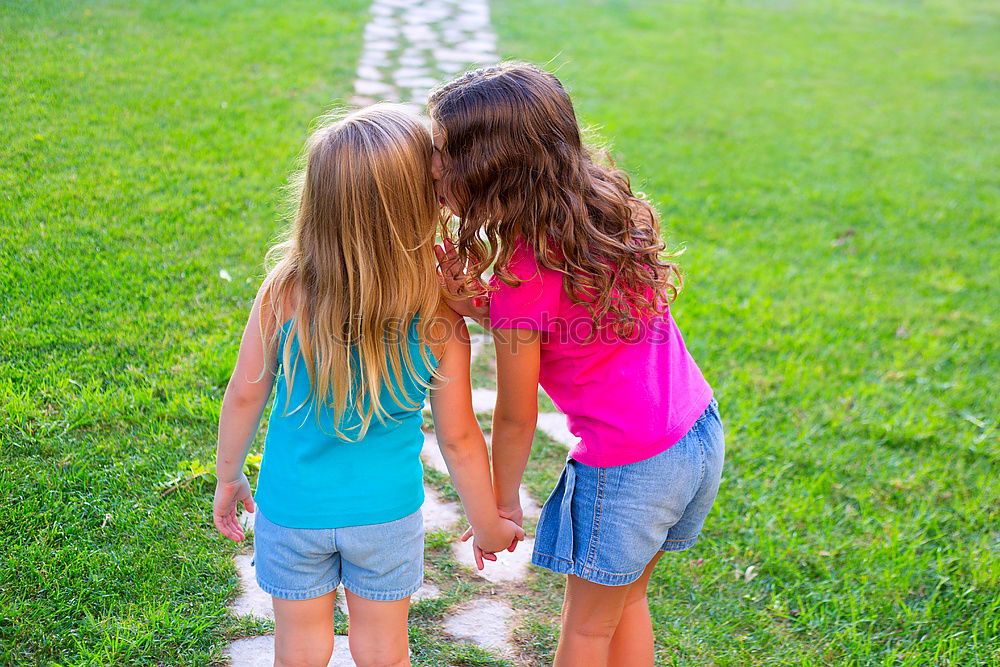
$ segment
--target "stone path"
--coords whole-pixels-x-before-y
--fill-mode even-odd
[[[364,44],[351,101],[357,107],[381,101],[405,103],[420,112],[432,87],[471,66],[497,63],[496,38],[490,26],[488,0],[372,0],[370,20],[364,30]],[[425,485],[424,524],[428,532],[452,530],[456,541],[452,549],[455,559],[472,574],[500,587],[523,580],[528,574],[533,540],[529,537],[512,553],[504,552],[482,572],[475,570],[470,544],[456,542],[464,527],[459,504],[443,500],[437,491]],[[458,605],[445,616],[442,629],[456,640],[467,641],[509,659],[517,659],[510,641],[518,617],[502,595],[470,599]],[[249,553],[235,557],[244,591],[231,607],[232,613],[274,620],[272,599],[258,587]],[[226,651],[233,667],[270,667],[273,663],[273,634],[237,640]],[[568,447],[576,440],[567,429],[563,414],[545,413],[539,415],[538,428]],[[448,474],[433,433],[426,433],[422,456],[427,466]],[[496,398],[495,389],[474,388],[473,405],[476,413],[492,413]],[[330,666],[343,667],[354,665],[346,636],[337,636]],[[536,519],[541,508],[522,486],[521,499],[526,519]],[[487,334],[473,334],[472,355],[477,358],[491,342]],[[433,584],[425,584],[412,600],[438,597],[441,591]],[[240,518],[246,527],[252,527],[253,516],[246,513]],[[338,605],[346,613],[345,595],[338,591]]]
[[[358,106],[384,101],[408,103],[418,108],[426,103],[429,92],[435,85],[472,65],[491,64],[497,61],[495,35],[490,25],[488,4],[486,0],[374,0],[371,7],[371,19],[365,29],[363,50],[358,68],[353,103]]]

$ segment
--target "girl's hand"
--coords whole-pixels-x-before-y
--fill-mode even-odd
[[[512,552],[518,542],[525,540],[525,532],[519,525],[507,519],[501,519],[494,535],[485,536],[473,536],[473,552],[478,570],[484,569],[484,560],[496,561],[495,552],[506,548]],[[471,527],[462,538],[462,542],[468,539],[467,535],[472,535]],[[510,543],[509,547],[500,546]]]
[[[512,523],[519,527],[522,525],[523,517],[523,511],[519,504],[515,507],[505,508],[498,508],[498,514],[502,519]],[[473,546],[474,554],[477,566],[480,571],[484,568],[484,560],[496,561],[495,552],[483,551],[474,539]],[[510,543],[505,549],[509,552],[514,552],[519,542],[524,540],[524,531],[520,529],[520,532],[514,536]],[[467,541],[474,536],[474,531],[470,525],[459,539],[463,542]]]
[[[244,531],[236,516],[237,505],[242,501],[246,510],[250,512],[255,512],[255,505],[247,476],[241,473],[236,480],[229,482],[218,481],[215,492],[213,514],[214,524],[222,535],[236,542],[242,541],[245,537]]]
[[[438,269],[441,286],[448,296],[449,306],[457,313],[463,316],[471,318],[481,323],[489,316],[489,295],[481,280],[477,280],[479,291],[471,295],[466,290],[466,271],[459,261],[454,245],[449,239],[445,239],[443,245],[435,245],[435,254],[439,262]]]

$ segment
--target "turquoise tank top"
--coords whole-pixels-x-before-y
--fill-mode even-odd
[[[271,522],[290,528],[323,529],[388,522],[414,513],[424,503],[423,470],[419,455],[423,445],[422,410],[427,391],[415,378],[404,375],[400,395],[408,397],[417,408],[406,409],[397,405],[385,385],[379,398],[391,417],[383,423],[373,416],[365,437],[358,441],[338,437],[333,429],[333,408],[322,408],[320,416],[322,427],[317,422],[311,400],[306,401],[309,391],[309,378],[300,361],[290,388],[281,369],[279,353],[279,373],[276,379],[276,394],[269,421],[255,498],[262,512]],[[433,371],[421,359],[415,319],[408,329],[406,342],[415,370],[423,380],[430,380]],[[341,431],[349,435],[362,422],[357,412],[349,410],[341,418]],[[291,326],[291,319],[282,327],[278,349],[282,350]],[[291,350],[293,364],[298,351],[298,341],[293,339]],[[428,350],[432,364],[436,362]]]

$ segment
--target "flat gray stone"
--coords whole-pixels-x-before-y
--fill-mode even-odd
[[[274,635],[269,635],[261,636],[238,640],[230,644],[226,651],[226,656],[230,659],[232,667],[272,667],[274,662]],[[328,663],[328,667],[354,667],[355,663],[350,654],[348,636],[337,635],[335,638],[333,655]]]
[[[408,78],[397,75],[395,79],[396,84],[402,88],[409,89],[413,91],[410,98],[416,100],[422,92],[425,96],[427,91],[438,84],[437,79],[426,76]]]
[[[400,33],[399,28],[390,24],[375,22],[371,22],[366,25],[364,32],[365,40],[396,40]]]
[[[439,70],[448,74],[454,74],[464,70],[467,64],[462,62],[439,62],[437,64]]]
[[[436,490],[425,485],[425,499],[422,509],[424,527],[426,532],[434,532],[451,528],[461,519],[459,504],[442,500]]]
[[[234,615],[247,615],[274,620],[274,613],[272,596],[261,589],[257,583],[254,568],[251,564],[252,557],[249,553],[235,556],[235,562],[240,576],[242,587],[242,594],[229,606]]]
[[[382,38],[367,38],[363,49],[366,51],[370,50],[386,52],[395,50],[399,45],[394,39]]]
[[[512,654],[512,647],[510,643],[510,622],[514,618],[515,612],[508,604],[500,600],[488,599],[477,599],[463,605],[454,613],[444,619],[443,627],[446,632],[457,639],[467,641],[486,649],[507,654]]]
[[[406,67],[416,68],[420,68],[424,71],[429,71],[426,66],[427,64],[427,60],[423,55],[415,51],[410,52],[405,52],[399,56],[399,64]]]
[[[425,464],[447,475],[448,473],[447,466],[443,456],[440,451],[435,435],[431,432],[424,432],[424,443],[421,454],[423,460]]]
[[[492,413],[495,408],[497,396],[496,390],[485,388],[472,388],[472,395],[473,410],[477,413]]]
[[[530,494],[526,487],[522,484],[519,489],[519,495],[523,517],[527,519],[537,519],[540,515],[541,508]]]
[[[421,67],[398,67],[392,74],[393,78],[398,81],[402,80],[411,79],[429,76],[429,70]]]
[[[410,24],[402,26],[401,31],[405,38],[412,42],[424,40],[436,39],[436,34],[432,29],[426,25],[422,24]]]
[[[368,65],[359,65],[356,71],[357,80],[378,81],[384,77],[378,68]]]
[[[383,96],[395,92],[392,86],[381,81],[365,79],[359,79],[355,81],[355,90],[357,94],[364,96]]]
[[[538,414],[537,423],[537,428],[543,431],[557,442],[569,448],[573,447],[579,442],[579,438],[572,434],[568,427],[565,414],[546,412]]]

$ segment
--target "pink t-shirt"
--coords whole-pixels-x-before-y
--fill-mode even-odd
[[[572,458],[586,465],[601,467],[629,464],[655,456],[679,441],[701,416],[712,398],[712,391],[686,349],[680,333],[669,313],[647,319],[636,341],[626,341],[616,337],[608,326],[600,329],[596,340],[586,341],[593,322],[585,307],[573,303],[563,290],[561,273],[539,267],[529,247],[520,244],[513,254],[509,270],[523,282],[517,288],[509,287],[493,276],[490,304],[491,327],[526,329],[542,332],[539,382],[558,408],[567,415],[569,430],[581,440],[569,452]]]

